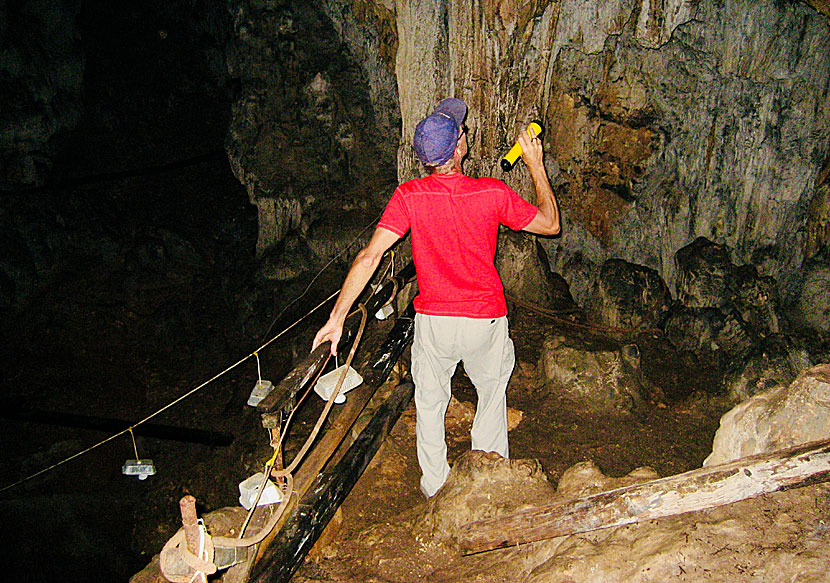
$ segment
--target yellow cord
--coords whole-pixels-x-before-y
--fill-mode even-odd
[[[128,432],[129,431],[134,449],[136,462],[140,463],[140,460],[137,448],[136,441],[134,436],[133,427],[128,428]]]
[[[59,467],[129,432],[133,438],[134,447],[138,462],[138,455],[133,434],[133,429],[159,415],[205,387],[234,369],[252,357],[257,358],[258,368],[258,374],[261,381],[258,352],[265,348],[288,332],[339,294],[340,289],[330,295],[311,310],[249,354],[181,396],[127,428],[104,439],[60,461],[22,479],[0,488],[0,493],[13,488]],[[276,321],[288,308],[305,295],[312,285],[320,275],[339,255],[334,258],[314,277],[309,285],[300,296],[291,302],[274,320],[269,328],[268,333]],[[394,264],[395,251],[390,251],[391,261],[384,271],[388,272]],[[368,229],[368,225],[355,239]],[[350,316],[358,312],[356,309]]]

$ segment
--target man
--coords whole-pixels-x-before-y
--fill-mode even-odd
[[[464,121],[468,109],[463,101],[452,97],[441,102],[434,112],[416,126],[413,145],[420,161],[432,171],[426,178],[407,181],[396,189],[368,245],[357,254],[326,325],[316,334],[313,347],[329,339],[335,355],[347,314],[378,266],[385,252],[410,230],[419,294],[413,302],[416,310],[415,333],[412,348],[412,373],[415,386],[417,455],[422,472],[421,491],[429,498],[445,483],[449,470],[445,437],[444,418],[451,394],[450,381],[458,362],[463,360],[465,371],[477,389],[478,403],[471,433],[472,448],[508,456],[506,389],[515,361],[513,344],[509,337],[503,287],[494,263],[499,225],[543,235],[554,235],[560,231],[560,214],[543,163],[543,150],[539,138],[523,130],[518,139],[536,190],[538,207],[529,204],[501,181],[491,178],[474,179],[463,175],[462,162],[468,151]]]

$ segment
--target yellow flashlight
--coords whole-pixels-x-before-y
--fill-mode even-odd
[[[522,149],[518,141],[501,160],[500,164],[503,171],[507,172],[511,170],[522,153]],[[540,121],[532,121],[527,128],[528,135],[533,136],[532,129],[536,136],[542,135],[543,127]]]

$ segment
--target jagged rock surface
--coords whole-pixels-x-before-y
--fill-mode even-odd
[[[788,386],[780,386],[758,394],[736,406],[722,417],[720,427],[715,436],[712,454],[705,460],[704,465],[715,465],[750,455],[774,451],[817,440],[830,438],[830,365],[824,364],[807,370]]]
[[[43,185],[52,166],[55,145],[53,139],[56,134],[74,126],[81,113],[81,95],[85,63],[76,20],[82,4],[79,0],[63,2],[40,2],[4,3],[0,8],[0,98],[3,104],[0,113],[0,190]]]
[[[234,174],[247,188],[250,202],[257,206],[259,229],[257,252],[259,256],[274,250],[292,230],[306,236],[324,206],[337,216],[339,227],[351,238],[374,218],[382,202],[379,196],[389,196],[394,179],[394,146],[397,142],[396,113],[393,108],[394,94],[384,80],[384,62],[351,55],[337,33],[351,40],[350,47],[357,48],[356,37],[372,28],[349,19],[350,27],[341,21],[339,29],[312,3],[238,1],[232,2],[237,40],[229,65],[231,75],[241,82],[241,95],[234,106],[226,145]],[[352,222],[362,222],[356,231],[349,228]],[[367,44],[365,54],[373,52]],[[368,83],[377,83],[372,90]]]
[[[471,105],[469,142],[473,153],[466,167],[469,174],[500,176],[532,201],[532,185],[521,166],[504,176],[496,163],[521,126],[534,117],[546,122],[545,145],[561,171],[556,181],[565,221],[562,238],[542,241],[552,266],[570,283],[577,303],[583,303],[590,288],[578,279],[586,273],[596,273],[607,258],[616,257],[657,270],[671,289],[677,277],[673,254],[700,235],[733,248],[739,262],[756,264],[762,276],[775,275],[788,294],[794,274],[816,246],[803,240],[809,208],[821,185],[820,172],[830,152],[829,113],[825,106],[830,76],[830,29],[827,18],[804,3],[672,0],[638,3],[626,0],[605,3],[541,2],[521,6],[491,2],[398,2],[327,2],[327,11],[354,46],[354,30],[348,26],[346,5],[372,15],[373,28],[367,46],[381,46],[383,55],[394,54],[402,128],[398,162],[399,180],[421,174],[409,145],[416,122],[443,97],[456,94]],[[813,204],[812,224],[822,227],[821,204]],[[391,33],[390,15],[394,15],[397,35]]]

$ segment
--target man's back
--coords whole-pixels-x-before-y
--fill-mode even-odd
[[[418,275],[419,293],[414,306],[419,313],[432,315],[492,318],[507,315],[502,285],[494,264],[499,223],[514,229],[521,229],[535,217],[537,209],[522,199],[501,181],[490,178],[473,179],[460,173],[446,174],[433,174],[425,178],[408,181],[397,188],[378,226],[402,236],[411,229],[414,258]]]

